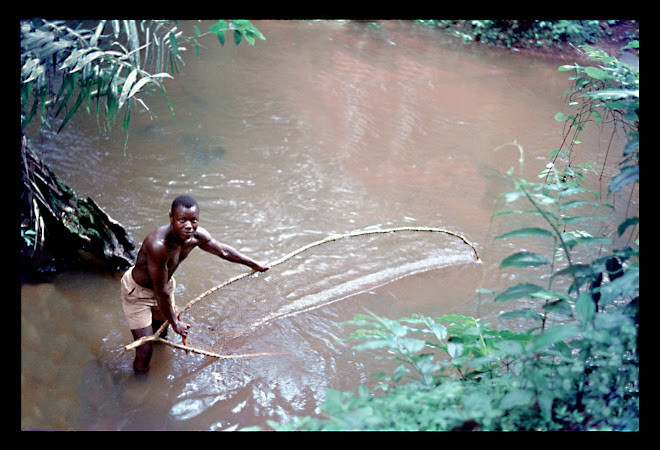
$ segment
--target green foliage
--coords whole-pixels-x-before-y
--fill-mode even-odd
[[[325,418],[304,417],[287,424],[268,423],[276,430],[406,430],[442,431],[469,428],[481,430],[637,430],[639,426],[639,361],[637,349],[636,309],[629,304],[598,312],[590,295],[583,294],[574,301],[577,322],[551,328],[540,334],[496,330],[474,318],[452,315],[432,319],[424,316],[393,320],[372,315],[361,315],[345,325],[362,327],[350,335],[349,340],[363,340],[355,349],[359,351],[385,349],[387,357],[400,362],[391,375],[381,373],[373,375],[382,380],[372,391],[362,384],[356,394],[329,390],[321,407]],[[637,288],[630,284],[622,295],[633,295]],[[403,379],[413,379],[403,385]]]
[[[530,321],[532,326],[525,334],[493,329],[479,319],[454,315],[432,318],[418,315],[395,320],[368,313],[342,325],[358,327],[347,340],[361,342],[353,348],[358,351],[385,351],[385,357],[399,362],[392,374],[374,374],[380,381],[373,390],[362,384],[356,393],[329,390],[321,407],[324,416],[299,418],[287,424],[268,423],[276,430],[532,430],[639,430],[639,363],[638,340],[639,304],[639,246],[607,250],[616,243],[610,238],[595,237],[584,229],[613,208],[598,201],[598,193],[582,187],[583,176],[592,166],[562,167],[552,161],[533,183],[507,172],[515,189],[501,196],[514,207],[498,212],[495,217],[517,213],[535,218],[541,223],[516,229],[497,236],[495,240],[533,238],[553,243],[550,255],[519,251],[502,260],[501,267],[522,271],[548,268],[548,276],[535,276],[535,280],[547,280],[547,286],[523,281],[494,296],[496,303],[522,299],[537,303],[535,308],[513,309],[500,317]],[[617,89],[604,83],[619,79],[609,62],[595,70],[573,66],[584,81],[575,84],[575,95],[587,98],[591,108],[611,111],[617,117],[629,116],[638,103],[638,94],[599,95],[598,91]],[[610,193],[639,179],[620,175],[611,180]],[[616,228],[619,235],[640,221],[635,217],[626,219]],[[623,150],[624,168],[637,166],[638,158]],[[517,142],[512,143],[519,151],[522,174],[523,151]],[[548,326],[551,315],[560,325]],[[604,56],[595,54],[594,58],[604,63]],[[586,123],[575,117],[573,123]]]
[[[166,92],[164,81],[179,71],[179,65],[185,64],[182,55],[188,45],[192,45],[199,56],[200,39],[207,35],[215,35],[223,45],[225,33],[232,32],[235,44],[239,45],[243,38],[252,46],[257,38],[264,40],[264,36],[247,20],[219,21],[211,25],[208,32],[202,33],[198,26],[194,25],[194,36],[184,36],[176,22],[160,20],[101,20],[91,28],[85,28],[82,23],[33,19],[20,22],[21,44],[21,69],[20,92],[22,134],[34,118],[40,118],[40,130],[51,129],[52,119],[61,119],[57,131],[61,131],[82,108],[95,113],[98,123],[110,131],[123,113],[122,126],[126,133],[125,150],[127,146],[131,113],[138,104],[149,110],[142,98],[154,92],[161,93],[174,117],[174,108]],[[41,192],[32,179],[33,166],[26,163],[24,150],[22,155],[27,207],[29,214],[25,214],[27,222],[32,222],[32,230],[21,228],[22,243],[35,250],[37,242],[43,245],[45,236],[43,217],[48,211],[42,213],[41,208],[55,208],[37,200],[48,197],[47,193]]]
[[[567,116],[559,114],[555,117],[559,121],[565,121],[567,128],[565,135],[572,135],[567,147],[556,150],[551,153],[555,160],[559,156],[570,158],[575,147],[579,142],[578,136],[588,122],[612,122],[615,127],[623,129],[628,138],[620,162],[621,171],[610,184],[609,193],[619,192],[628,185],[639,181],[639,72],[602,51],[586,44],[579,48],[590,58],[598,62],[599,66],[562,65],[558,71],[575,71],[575,75],[569,78],[575,83],[564,94],[570,101],[570,105],[576,109],[578,113]],[[630,42],[625,48],[639,49],[639,42],[635,40]]]
[[[578,20],[428,20],[420,22],[426,25],[432,25],[447,29],[450,33],[467,41],[477,41],[485,43],[491,46],[501,46],[509,48],[525,48],[554,47],[560,49],[569,43],[578,45],[598,42],[607,32],[607,27],[617,21]]]
[[[200,39],[206,35],[215,35],[223,45],[225,32],[232,31],[235,44],[239,45],[243,38],[252,46],[257,38],[266,39],[248,20],[219,21],[211,26],[207,33],[201,33],[198,27],[194,27],[194,36],[184,36],[176,22],[157,20],[102,20],[93,28],[85,28],[80,24],[75,25],[62,21],[33,20],[21,22],[21,113],[23,130],[37,115],[41,120],[41,128],[51,128],[51,119],[64,116],[58,128],[60,132],[83,105],[89,113],[93,107],[98,120],[104,118],[106,127],[110,130],[123,111],[123,127],[128,135],[131,112],[137,102],[148,110],[145,102],[137,96],[158,91],[167,102],[173,115],[174,111],[163,82],[179,71],[179,65],[185,65],[182,55],[189,43],[199,56]]]

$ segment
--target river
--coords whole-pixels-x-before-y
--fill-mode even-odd
[[[511,308],[475,294],[477,288],[500,290],[528,275],[498,269],[499,261],[514,250],[513,243],[491,241],[511,224],[490,218],[503,204],[498,195],[511,188],[504,174],[520,157],[514,147],[495,148],[516,140],[525,150],[525,176],[532,179],[545,167],[548,152],[561,144],[563,127],[553,117],[568,108],[562,94],[570,85],[567,73],[556,70],[566,60],[540,59],[518,52],[465,44],[440,32],[406,21],[384,21],[379,28],[352,21],[254,21],[267,39],[251,46],[220,45],[210,37],[198,58],[189,48],[179,75],[165,84],[176,111],[174,119],[160,96],[144,97],[150,111],[134,111],[126,153],[122,128],[100,132],[94,115],[78,114],[60,135],[33,136],[32,145],[58,176],[81,196],[90,196],[129,230],[138,245],[153,228],[167,223],[170,203],[179,194],[193,195],[200,204],[201,225],[219,240],[260,261],[270,261],[327,236],[359,230],[406,226],[441,227],[463,235],[476,246],[483,260],[476,263],[472,250],[457,238],[441,234],[401,233],[354,238],[321,246],[264,273],[236,282],[192,308],[186,319],[192,323],[191,340],[228,355],[253,354],[257,356],[219,360],[157,345],[147,380],[135,380],[132,371],[133,353],[122,348],[132,340],[120,307],[119,275],[77,270],[59,274],[47,283],[21,285],[21,428],[27,430],[237,430],[319,413],[326,389],[356,390],[361,382],[373,387],[372,373],[392,368],[375,353],[355,353],[345,339],[352,329],[336,325],[368,310],[394,318],[418,312],[432,316],[455,313],[477,316],[498,327],[498,312]],[[178,305],[247,270],[196,250],[176,272]],[[583,157],[598,159],[610,136],[605,133],[584,144]],[[626,208],[628,197],[614,199]],[[180,24],[192,34],[190,21]],[[631,209],[639,208],[634,194]],[[596,188],[606,192],[606,181]]]

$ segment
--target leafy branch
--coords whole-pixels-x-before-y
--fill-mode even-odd
[[[157,92],[166,100],[173,115],[174,109],[165,89],[164,81],[179,71],[179,64],[185,64],[182,54],[190,43],[199,56],[200,39],[207,35],[215,35],[223,46],[225,32],[232,32],[237,46],[244,39],[253,46],[256,38],[266,39],[248,20],[219,21],[210,26],[208,33],[201,33],[196,24],[194,36],[184,36],[176,22],[157,20],[140,21],[130,20],[101,20],[95,28],[75,28],[65,22],[37,19],[21,22],[21,105],[23,130],[37,115],[41,120],[41,128],[51,128],[51,120],[65,113],[57,132],[62,130],[81,106],[85,105],[89,113],[94,101],[97,120],[104,118],[107,129],[111,129],[123,111],[123,127],[128,137],[131,114],[135,102],[150,110],[139,95]]]
[[[208,32],[203,33],[194,25],[194,36],[185,36],[176,22],[160,20],[102,20],[90,28],[84,27],[82,23],[34,19],[20,22],[21,44],[21,73],[20,86],[22,141],[21,166],[25,192],[22,196],[25,204],[21,230],[22,241],[34,251],[38,243],[43,245],[46,233],[43,217],[61,214],[51,210],[48,202],[49,192],[41,192],[41,188],[49,190],[49,183],[38,184],[34,180],[40,176],[34,172],[36,167],[49,174],[34,154],[28,163],[26,153],[27,143],[25,133],[26,127],[36,118],[40,119],[39,127],[41,131],[52,128],[53,119],[59,119],[58,134],[82,108],[95,113],[97,121],[108,130],[112,128],[123,113],[122,125],[126,135],[124,150],[127,146],[131,113],[137,104],[150,111],[143,98],[154,92],[159,93],[166,101],[173,116],[175,112],[166,90],[164,82],[179,71],[179,65],[185,64],[181,54],[192,44],[198,57],[202,38],[207,35],[214,35],[223,46],[225,33],[232,32],[236,46],[244,40],[254,46],[256,38],[264,40],[264,36],[247,20],[219,21],[211,25]]]
[[[609,193],[620,192],[625,186],[639,181],[639,72],[602,51],[588,45],[581,45],[578,50],[599,63],[599,66],[564,65],[559,67],[558,71],[575,71],[575,75],[568,78],[575,83],[565,91],[564,96],[569,99],[569,106],[578,106],[578,112],[567,116],[559,112],[555,118],[561,122],[565,122],[568,128],[564,134],[565,138],[560,148],[551,152],[554,163],[560,154],[570,161],[574,145],[579,144],[578,136],[588,122],[604,123],[609,122],[615,125],[612,129],[613,136],[617,129],[623,129],[628,138],[620,163],[621,171],[610,184]],[[622,49],[639,49],[639,41],[634,40]],[[573,134],[567,149],[563,150],[571,130]],[[604,160],[606,160],[609,154],[609,147]]]

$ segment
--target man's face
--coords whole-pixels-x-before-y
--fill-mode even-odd
[[[184,241],[190,239],[193,235],[198,226],[199,218],[199,210],[197,206],[189,208],[179,205],[174,211],[170,213],[171,224],[175,233]]]

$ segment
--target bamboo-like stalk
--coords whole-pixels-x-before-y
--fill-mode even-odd
[[[471,242],[461,235],[446,229],[429,227],[395,227],[397,228],[378,229],[358,231],[344,234],[333,235],[301,247],[275,261],[271,262],[269,266],[274,267],[299,254],[316,246],[346,238],[375,234],[384,234],[403,231],[426,232],[437,232],[447,234],[458,238],[473,249],[477,262],[481,259],[476,248]],[[267,355],[268,354],[232,355],[220,355],[210,352],[185,345],[175,344],[159,337],[168,325],[167,320],[161,326],[153,335],[140,338],[124,347],[127,351],[153,341],[163,342],[173,347],[205,355],[223,359],[243,357]],[[258,272],[254,270],[239,275],[232,278],[211,288],[186,304],[183,308],[179,310],[179,314],[184,312],[199,301],[214,292],[232,283]]]
[[[152,340],[163,343],[171,347],[203,355],[220,359],[226,359],[243,358],[263,356],[275,356],[288,354],[290,353],[276,352],[277,353],[267,352],[258,353],[240,354],[224,355],[197,348],[191,346],[178,344],[158,336]]]

